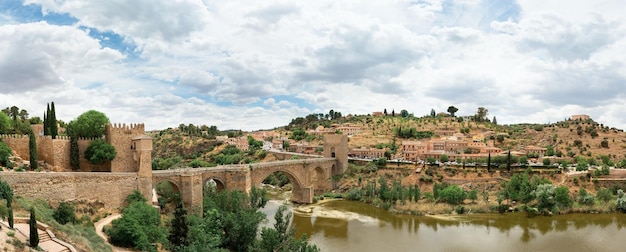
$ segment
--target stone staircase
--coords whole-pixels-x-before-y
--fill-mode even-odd
[[[52,239],[48,233],[45,231],[40,229],[38,230],[39,242],[41,243],[49,241],[53,240]]]

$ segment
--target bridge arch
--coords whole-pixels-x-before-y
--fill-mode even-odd
[[[298,176],[288,169],[280,168],[276,169],[265,169],[262,171],[257,173],[257,175],[253,176],[257,178],[258,179],[251,181],[253,182],[252,186],[256,186],[256,187],[260,186],[263,181],[272,174],[277,173],[275,172],[280,172],[284,173],[291,183],[293,187],[293,191],[300,190],[303,186],[303,182],[301,181],[300,180]]]
[[[203,178],[203,180],[202,184],[203,188],[207,187],[207,183],[208,184],[214,181],[215,185],[216,192],[220,192],[227,189],[226,183],[224,179],[214,176],[210,176],[212,177]]]

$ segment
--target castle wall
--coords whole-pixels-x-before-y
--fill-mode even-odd
[[[73,199],[96,200],[101,201],[106,209],[115,209],[121,207],[126,196],[135,190],[139,190],[143,192],[150,192],[152,183],[152,179],[139,176],[135,173],[98,173],[66,172],[58,173],[52,172],[48,173],[42,172],[0,172],[0,178],[8,183],[14,191],[14,195],[29,198],[39,198],[46,199],[52,206],[56,206],[60,202]]]
[[[2,135],[0,137],[3,143],[4,143],[8,146],[23,159],[28,161],[30,156],[29,151],[29,140],[28,135]]]
[[[144,124],[132,124],[128,125],[124,124],[110,124],[106,126],[106,137],[107,143],[111,144],[117,151],[117,156],[111,163],[111,172],[137,172],[139,169],[139,165],[134,156],[135,153],[132,148],[132,139],[137,136],[146,134]]]

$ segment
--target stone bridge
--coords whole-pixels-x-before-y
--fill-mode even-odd
[[[292,201],[299,203],[312,203],[314,194],[330,190],[333,186],[331,178],[333,171],[337,167],[335,158],[318,158],[314,159],[293,160],[251,164],[222,166],[207,168],[188,168],[158,171],[153,171],[153,187],[162,182],[170,182],[174,190],[180,192],[185,206],[192,209],[202,206],[203,189],[208,182],[212,180],[216,183],[217,190],[237,190],[249,192],[253,186],[259,187],[265,178],[276,172],[283,172],[292,184]]]
[[[324,135],[324,157],[249,164],[229,165],[207,168],[187,168],[157,171],[152,171],[152,183],[153,187],[162,182],[169,182],[175,191],[179,192],[186,207],[195,211],[202,209],[203,188],[211,180],[215,182],[218,190],[237,190],[249,192],[253,186],[258,187],[267,177],[276,172],[283,172],[291,183],[293,188],[292,193],[292,201],[299,203],[312,203],[315,193],[319,193],[333,189],[332,176],[344,173],[348,166],[347,151],[347,137],[343,135]]]

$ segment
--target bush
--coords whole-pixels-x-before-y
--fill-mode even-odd
[[[595,202],[595,200],[594,196],[590,194],[583,188],[581,188],[579,192],[579,194],[577,198],[577,202],[582,205],[591,206],[593,206]]]
[[[63,225],[67,223],[75,223],[76,219],[75,210],[74,206],[66,202],[61,202],[58,208],[54,211],[53,216],[54,219],[59,223]]]
[[[160,226],[160,216],[157,209],[143,202],[133,202],[123,210],[123,214],[121,218],[113,221],[111,228],[107,230],[111,243],[119,246],[132,247],[144,251],[157,251],[153,244],[157,242],[161,242],[165,240],[165,232]]]
[[[88,147],[85,151],[84,156],[90,163],[95,164],[101,164],[107,161],[113,160],[117,154],[117,153],[114,147],[103,140],[100,139],[92,141]]]
[[[342,197],[349,200],[357,201],[359,201],[361,200],[363,196],[363,192],[361,189],[357,188],[353,188]]]
[[[437,200],[451,204],[455,205],[459,204],[463,202],[467,196],[467,194],[463,189],[458,186],[454,185],[452,185],[440,190],[438,190],[436,194],[437,194]]]
[[[604,202],[607,202],[611,200],[613,196],[610,189],[606,188],[602,188],[597,192],[596,197],[597,199]]]
[[[623,190],[620,189],[617,191],[618,197],[616,201],[616,209],[625,213],[626,213],[626,195]]]

